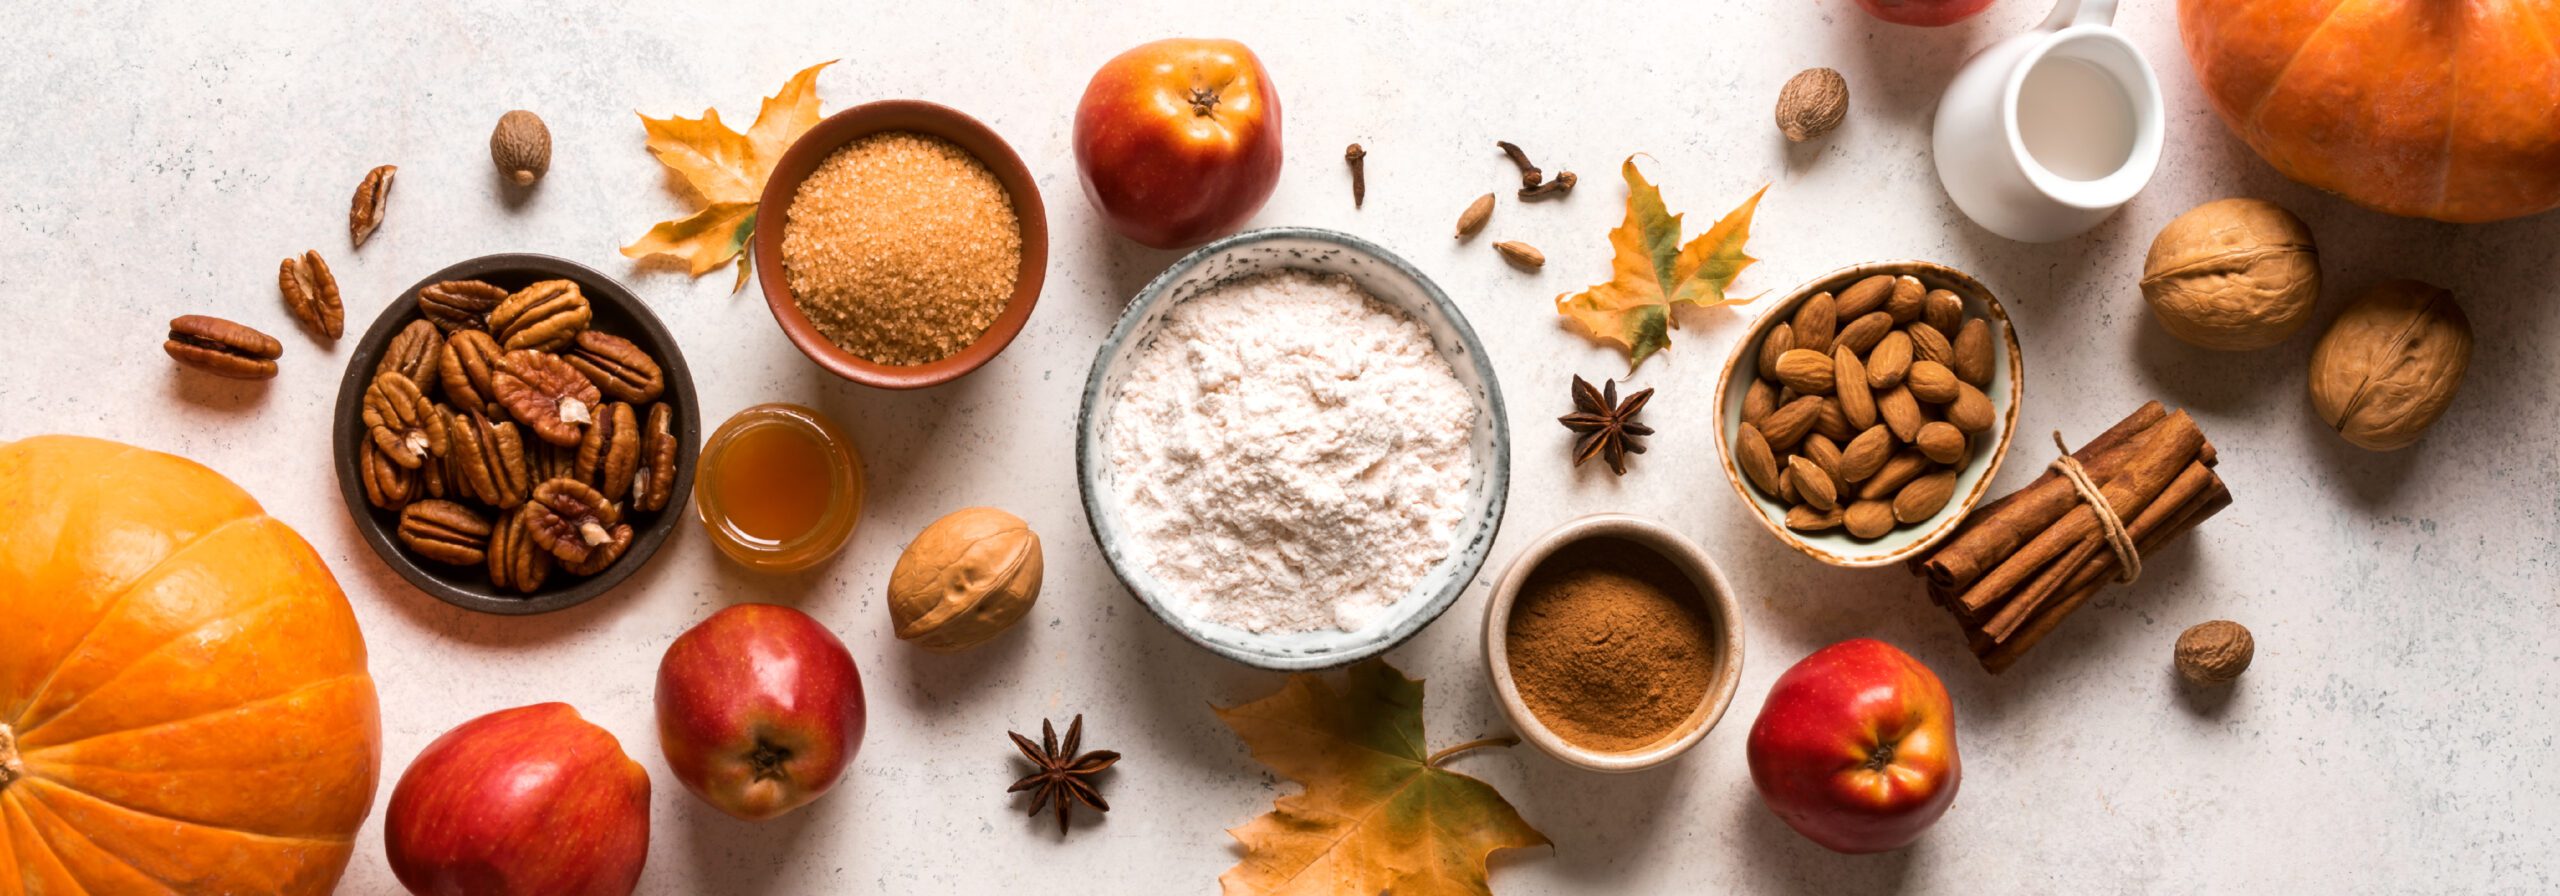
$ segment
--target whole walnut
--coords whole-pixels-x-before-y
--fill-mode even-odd
[[[892,572],[888,588],[888,601],[898,637],[937,652],[953,652],[981,644],[1018,622],[1037,600],[1044,566],[1040,541],[1023,520],[1004,511],[988,507],[972,507],[951,513],[926,527],[904,551]]]
[[[2281,207],[2263,200],[2236,198],[2211,202],[2187,211],[2161,230],[2149,250],[2140,287],[2157,321],[2179,339],[2204,348],[2231,351],[2262,349],[2280,343],[2308,323],[2319,291],[2319,266],[2311,233],[2300,219]]]
[[[2254,656],[2254,638],[2244,626],[2229,620],[2215,620],[2192,626],[2180,635],[2174,649],[2176,668],[2188,681],[2205,685],[2217,685],[2233,681],[2249,666]]]
[[[2473,339],[2470,325],[2449,291],[2419,281],[2395,280],[2379,283],[2341,313],[2316,344],[2311,360],[2309,391],[2316,414],[2350,443],[2375,451],[2395,450],[2415,442],[2448,408],[2467,370]]]

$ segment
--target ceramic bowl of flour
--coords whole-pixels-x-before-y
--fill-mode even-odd
[[[1237,234],[1195,250],[1153,280],[1130,303],[1096,356],[1086,384],[1076,437],[1079,484],[1090,527],[1114,573],[1152,614],[1195,644],[1245,664],[1273,670],[1311,670],[1348,664],[1389,650],[1437,619],[1478,576],[1502,520],[1509,481],[1509,436],[1503,398],[1483,346],[1457,306],[1412,264],[1359,237],[1313,228],[1270,228]]]

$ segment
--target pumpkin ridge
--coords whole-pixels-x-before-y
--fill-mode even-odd
[[[33,796],[31,787],[28,798],[20,800],[21,811],[32,821],[41,809],[58,829],[78,838],[92,849],[143,878],[158,884],[172,896],[178,896],[177,891],[168,881],[145,872],[123,856],[104,848],[41,800]],[[80,884],[84,892],[96,892],[61,857],[54,847],[50,837],[40,836],[37,839],[62,867],[66,875]]]
[[[360,678],[370,681],[369,672],[349,672],[307,682],[285,691],[197,714],[133,727],[95,733],[75,740],[28,748],[22,754],[28,764],[31,779],[45,777],[35,771],[35,758],[44,753],[101,738],[126,735],[176,725],[186,724],[212,716],[243,711],[297,696],[307,691],[329,686],[351,679]],[[27,737],[23,732],[19,737],[22,745]]]
[[[43,719],[30,722],[25,716],[40,705],[62,669],[82,653],[96,633],[141,584],[152,581],[173,561],[216,534],[244,521],[270,518],[263,515],[238,517],[206,530],[170,551],[151,566],[124,583],[115,596],[103,606],[91,621],[89,627],[57,661],[37,687],[31,690],[13,722],[22,739],[44,723],[63,714],[60,710]],[[153,646],[155,651],[166,643]]]
[[[2280,92],[2285,80],[2304,53],[2339,16],[2343,10],[2355,4],[2358,0],[2339,0],[2303,38],[2295,47],[2292,55],[2288,57],[2285,64],[2269,82],[2267,88],[2240,119],[2252,133],[2258,130],[2258,118],[2268,103]]]
[[[70,873],[68,866],[53,848],[50,841],[36,829],[32,814],[25,804],[30,801],[11,793],[0,792],[0,843],[13,843],[21,840],[33,846],[41,857],[51,862],[51,870],[59,871],[61,877],[72,881],[77,896],[88,896],[87,886]],[[12,846],[12,855],[18,859],[22,880],[32,862],[30,857],[18,851]],[[12,828],[8,823],[12,817],[28,834],[24,837],[8,836]]]
[[[275,595],[257,603],[239,607],[226,614],[206,619],[197,626],[175,633],[169,638],[136,655],[134,664],[129,664],[98,684],[96,688],[33,724],[19,730],[19,739],[23,743],[44,725],[62,718],[81,706],[92,696],[123,680],[134,665],[160,653],[166,648],[207,627],[230,620],[238,616],[253,614],[292,598],[290,593]],[[233,706],[246,706],[300,690],[302,686],[298,686],[293,690],[243,701]],[[171,721],[182,721],[212,714],[208,712]],[[162,723],[154,723],[139,728],[156,727]],[[122,733],[119,731],[110,731],[103,734]],[[305,684],[316,684],[322,682],[314,681]]]
[[[43,790],[58,791],[92,801],[115,810],[157,821],[190,827],[224,832],[254,839],[284,844],[308,844],[329,847],[351,844],[355,837],[351,834],[344,838],[312,837],[271,834],[214,824],[163,814],[117,802],[39,777]],[[31,788],[29,800],[41,804],[68,828],[77,831],[79,827],[69,822],[36,791]],[[116,854],[90,839],[91,845],[112,855]]]

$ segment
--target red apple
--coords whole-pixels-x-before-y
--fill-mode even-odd
[[[392,793],[385,824],[387,855],[395,875],[408,890],[422,896],[625,896],[633,891],[642,871],[649,841],[649,779],[644,769],[626,756],[611,733],[586,721],[565,703],[547,703],[495,712],[464,723],[429,744],[407,768]]]
[[[1278,99],[1257,57],[1240,42],[1214,39],[1168,39],[1138,46],[1108,61],[1091,79],[1076,110],[1073,143],[1084,192],[1113,228],[1130,239],[1160,249],[1189,247],[1236,230],[1264,204],[1277,184],[1282,161],[1281,111]]]
[[[767,604],[743,604],[720,611],[677,638],[663,657],[657,678],[656,705],[661,745],[670,768],[690,791],[726,813],[745,820],[767,820],[804,805],[830,790],[855,757],[866,728],[866,707],[856,663],[841,641],[823,625],[799,610]]]
[[[1944,814],[1956,795],[1961,777],[1951,701],[1942,683],[1927,667],[1898,649],[1875,639],[1852,639],[1823,648],[1794,665],[1777,679],[1748,736],[1747,754],[1754,781],[1765,804],[1789,826],[1824,847],[1843,853],[1875,853],[1908,845]]]
[[[1947,25],[1975,15],[1990,5],[1993,0],[1858,0],[1859,5],[1875,18],[1898,24],[1935,27]]]

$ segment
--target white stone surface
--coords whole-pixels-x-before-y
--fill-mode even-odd
[[[1173,258],[1110,236],[1079,194],[1069,144],[1070,112],[1091,69],[1124,47],[1164,35],[1231,35],[1263,54],[1287,108],[1288,170],[1259,222],[1341,227],[1404,252],[1459,299],[1495,355],[1519,436],[1510,514],[1495,565],[1541,529],[1601,509],[1650,513],[1701,539],[1744,591],[1750,664],[1730,715],[1686,761],[1646,775],[1597,778],[1520,748],[1457,762],[1498,785],[1557,846],[1501,856],[1493,876],[1502,892],[2550,892],[2555,880],[2560,543],[2560,311],[2553,308],[2560,215],[2468,228],[2385,217],[2287,182],[2229,137],[2200,99],[2165,0],[2127,3],[2123,24],[2156,61],[2172,113],[2168,154],[2154,187],[2095,233],[2050,247],[2009,243],[1963,221],[1933,182],[1925,133],[1935,93],[1966,55],[2044,14],[2023,0],[1943,31],[1878,25],[1845,3],[1288,3],[752,4],[570,3],[13,3],[0,10],[12,126],[0,131],[0,438],[61,430],[123,439],[200,458],[242,482],[328,556],[367,627],[385,709],[383,794],[426,741],[472,715],[561,699],[617,733],[657,783],[646,893],[1203,892],[1236,857],[1226,834],[1285,793],[1206,708],[1265,695],[1282,681],[1191,648],[1125,597],[1086,536],[1067,447],[1090,354],[1123,301]],[[1840,265],[1892,256],[1939,259],[1975,273],[2007,298],[2028,352],[2029,396],[2004,486],[2032,475],[2046,431],[2091,436],[2148,397],[2193,409],[2219,448],[2236,506],[2087,608],[2010,675],[1986,677],[1906,575],[1827,569],[1774,545],[1729,494],[1707,432],[1712,382],[1740,318],[1702,313],[1635,380],[1662,390],[1647,419],[1662,432],[1625,480],[1566,466],[1566,377],[1621,374],[1617,355],[1559,327],[1549,297],[1604,277],[1620,159],[1636,152],[1696,228],[1770,181],[1743,288],[1776,291]],[[456,611],[404,585],[353,534],[325,460],[330,406],[346,350],[295,330],[274,293],[276,260],[315,246],[332,260],[358,330],[402,287],[444,264],[501,250],[557,253],[620,275],[675,329],[693,363],[708,423],[763,400],[815,404],[854,430],[872,471],[868,518],[838,560],[807,575],[767,578],[726,563],[690,528],[620,592],[569,613],[519,620]],[[653,221],[689,211],[644,151],[635,111],[752,117],[756,100],[806,63],[841,56],[820,81],[827,108],[912,96],[960,106],[1005,133],[1040,176],[1054,238],[1045,299],[1015,347],[974,377],[929,392],[892,394],[839,383],[790,349],[758,299],[616,255]],[[2224,356],[2183,347],[2150,323],[2133,286],[2151,233],[2181,209],[2225,194],[2271,197],[2310,221],[2331,283],[2316,325],[2377,278],[2415,275],[2454,288],[2481,336],[2467,387],[2442,424],[2411,451],[2368,455],[2323,432],[2302,399],[2310,333],[2263,353]],[[872,733],[850,778],[815,808],[761,827],[727,820],[681,790],[658,757],[649,702],[655,659],[675,635],[717,607],[756,599],[804,607],[844,635],[868,676]],[[1753,798],[1741,746],[1768,683],[1791,660],[1859,634],[1900,643],[1941,672],[1957,698],[1967,781],[1951,814],[1913,849],[1884,856],[1835,857],[1788,832]],[[939,513],[980,502],[1018,511],[1047,539],[1046,595],[1020,632],[953,658],[896,643],[879,593],[905,539]],[[1129,754],[1106,789],[1117,810],[1062,839],[1000,792],[1019,772],[1001,733],[1083,712],[1090,744]],[[1442,744],[1503,729],[1479,660],[1480,591],[1390,658],[1430,682],[1432,739]],[[176,373],[158,350],[165,320],[186,311],[228,315],[280,335],[283,377],[247,386]],[[2167,660],[2179,629],[2218,616],[2245,621],[2260,639],[2256,667],[2227,694],[2182,691]],[[1512,181],[1498,137],[1584,178],[1572,199],[1530,207],[1504,200],[1483,239],[1453,245],[1449,226],[1472,196]],[[1816,64],[1848,75],[1853,112],[1828,140],[1789,148],[1769,120],[1780,83]],[[485,154],[488,127],[516,106],[550,121],[557,160],[529,196],[503,195]],[[346,200],[366,168],[401,165],[387,225],[361,253],[345,244]],[[376,806],[344,890],[391,893]],[[1340,150],[1355,139],[1369,148],[1369,206],[1351,208]],[[1539,275],[1501,265],[1488,241],[1527,239],[1551,258]]]

